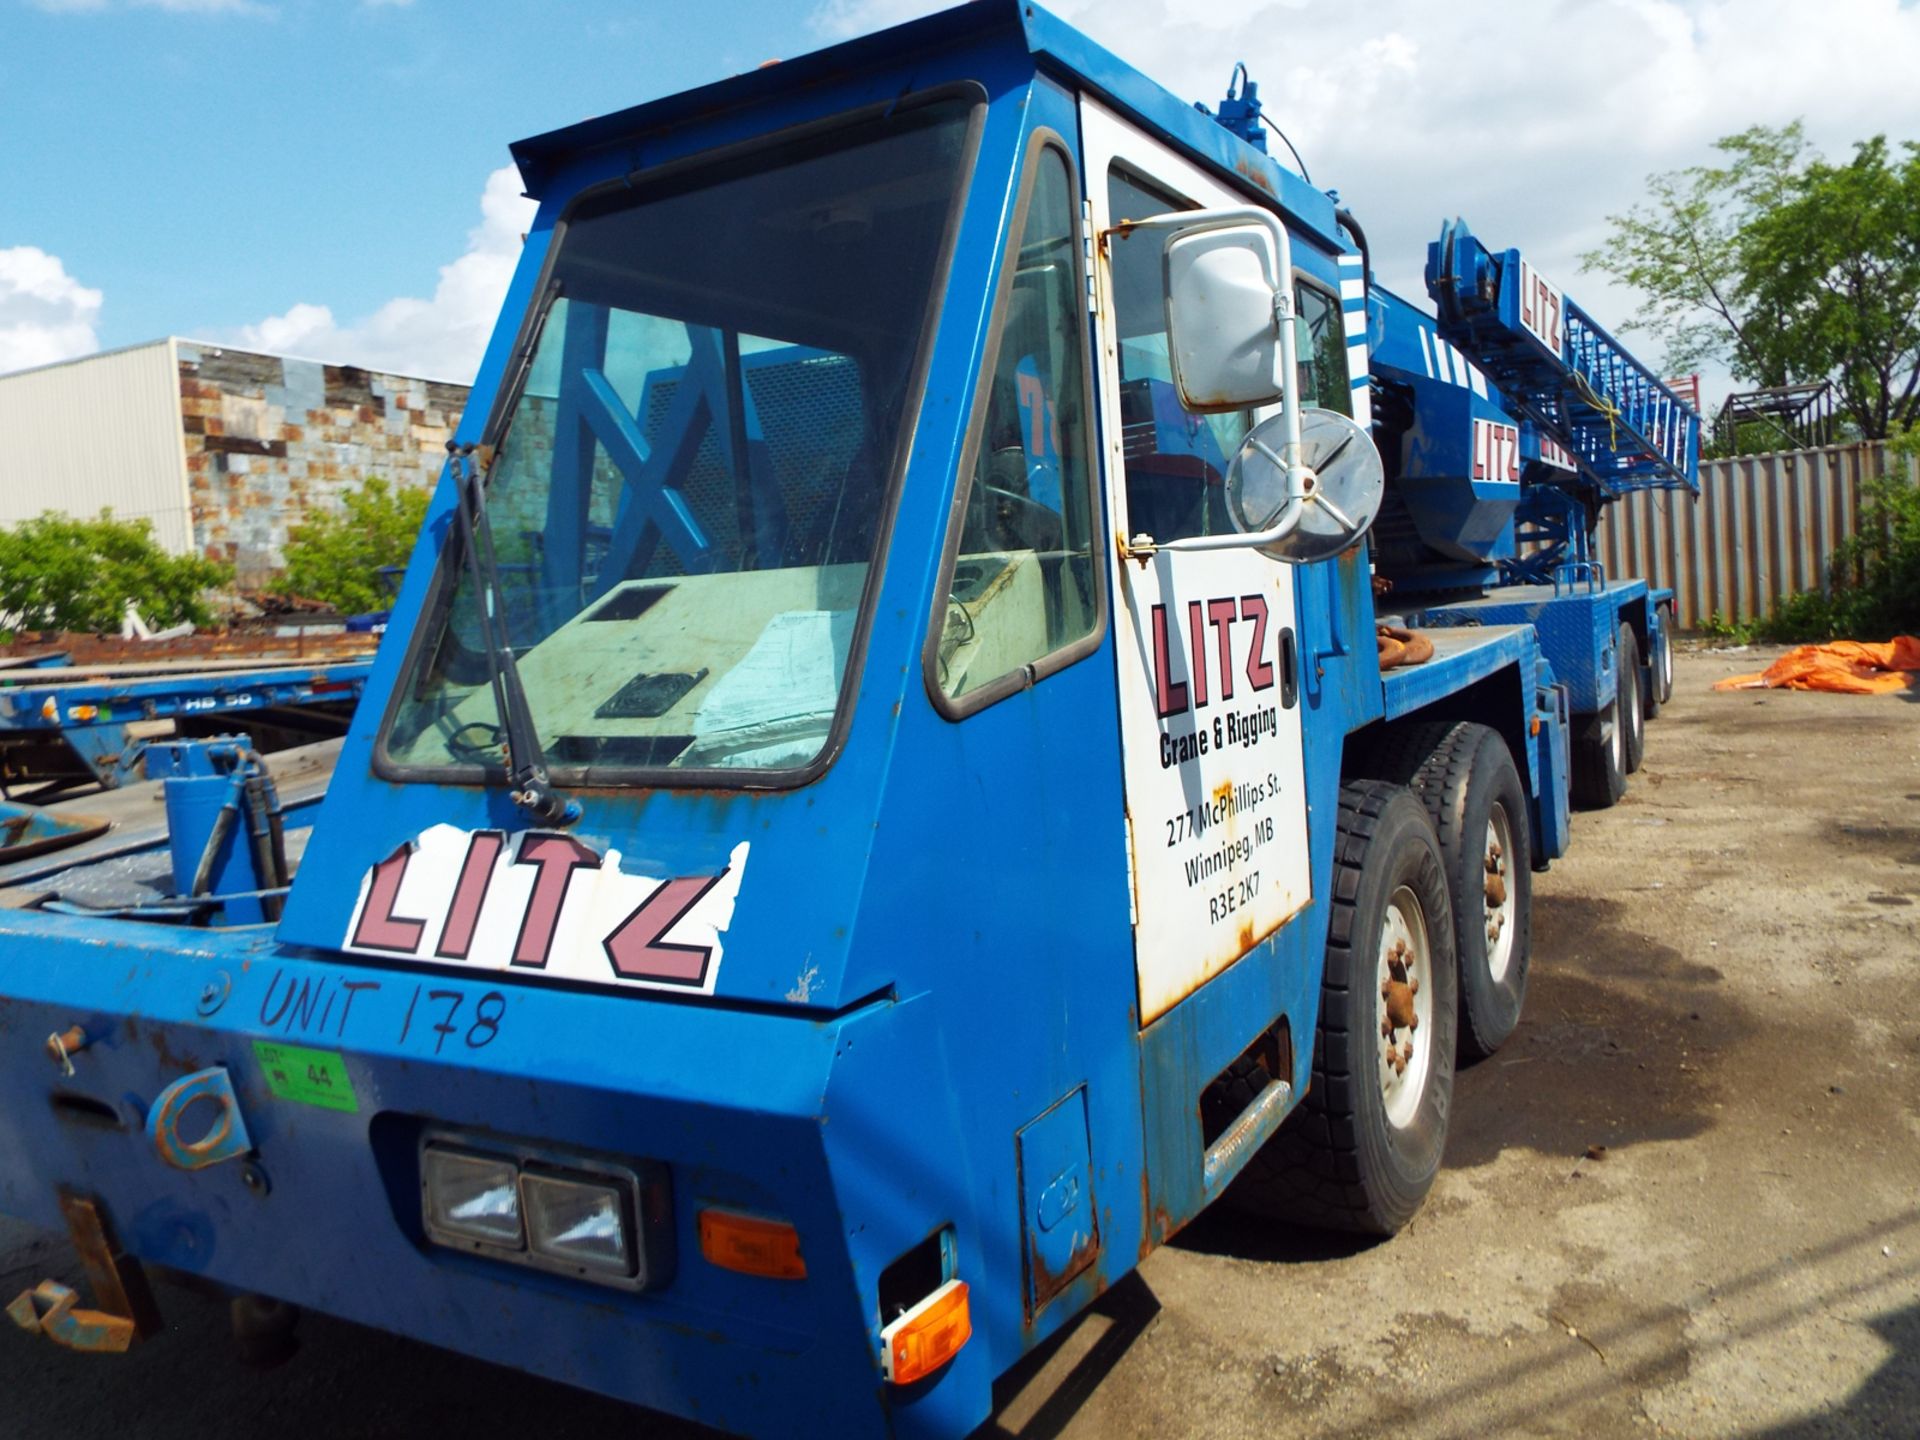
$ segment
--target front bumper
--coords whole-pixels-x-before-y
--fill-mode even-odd
[[[200,932],[18,912],[0,916],[0,1210],[59,1229],[62,1194],[96,1200],[128,1252],[143,1260],[743,1433],[964,1433],[983,1415],[991,1377],[982,1354],[962,1354],[941,1382],[911,1396],[890,1395],[882,1383],[871,1278],[899,1240],[952,1217],[938,1194],[890,1195],[873,1185],[885,1116],[827,1115],[836,1059],[856,1031],[883,1055],[901,1007],[883,1002],[824,1020],[366,967],[277,947],[264,932]],[[421,1230],[417,1164],[420,1133],[427,1126],[535,1140],[544,1146],[663,1164],[669,1174],[675,1275],[663,1288],[636,1294],[429,1245]],[[147,1134],[154,1098],[185,1075],[224,1069],[251,1144],[229,1162],[180,1169]],[[700,1257],[696,1212],[709,1205],[783,1216],[800,1229],[808,1277],[782,1282],[722,1270]],[[267,1074],[259,1044],[324,1052],[314,1085],[335,1077],[328,1096]],[[77,1026],[87,1037],[66,1075],[45,1041]]]

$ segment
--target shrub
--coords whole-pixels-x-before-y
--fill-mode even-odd
[[[1795,644],[1838,637],[1879,642],[1901,633],[1920,634],[1920,489],[1904,473],[1920,452],[1920,429],[1908,429],[1890,440],[1889,455],[1898,463],[1895,472],[1865,484],[1857,531],[1836,548],[1829,561],[1829,593],[1805,592],[1783,598],[1756,628],[1764,639]]]
[[[215,619],[203,596],[206,590],[231,582],[230,568],[199,556],[171,556],[154,540],[150,520],[116,520],[104,509],[96,519],[80,519],[49,511],[10,530],[0,530],[0,625],[18,629],[117,633],[131,602],[146,622],[160,629],[185,622],[205,626]]]
[[[357,490],[345,493],[341,511],[320,513],[293,532],[286,553],[288,572],[273,584],[275,590],[319,601],[346,615],[384,609],[390,603],[380,573],[383,567],[405,565],[423,523],[431,494],[426,489],[396,488],[381,477],[369,477]]]

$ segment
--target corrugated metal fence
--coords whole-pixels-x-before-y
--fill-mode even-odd
[[[1884,444],[1873,442],[1702,462],[1697,500],[1681,492],[1639,492],[1609,507],[1599,531],[1599,555],[1609,576],[1639,576],[1677,591],[1677,620],[1682,629],[1695,628],[1714,613],[1731,622],[1759,618],[1783,595],[1827,586],[1827,561],[1836,544],[1856,531],[1864,481],[1878,477],[1889,464]],[[1908,481],[1917,482],[1910,464]]]

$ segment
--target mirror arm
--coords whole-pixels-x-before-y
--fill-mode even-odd
[[[1298,525],[1310,492],[1312,472],[1300,462],[1301,436],[1300,406],[1296,391],[1298,372],[1297,343],[1292,322],[1294,311],[1290,236],[1276,214],[1258,206],[1247,205],[1174,212],[1118,224],[1102,235],[1103,242],[1112,234],[1125,238],[1137,229],[1201,231],[1248,223],[1263,225],[1273,242],[1278,270],[1273,298],[1274,319],[1279,331],[1284,382],[1281,394],[1287,497],[1272,525],[1262,531],[1191,537],[1158,543],[1143,535],[1124,545],[1126,556],[1141,558],[1160,551],[1203,551],[1262,547],[1280,541]]]

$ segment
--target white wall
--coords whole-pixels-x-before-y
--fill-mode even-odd
[[[110,507],[118,519],[151,519],[157,540],[171,553],[184,554],[192,548],[193,532],[183,453],[180,386],[172,341],[162,341],[0,377],[0,526],[9,526],[50,509],[85,518]]]

